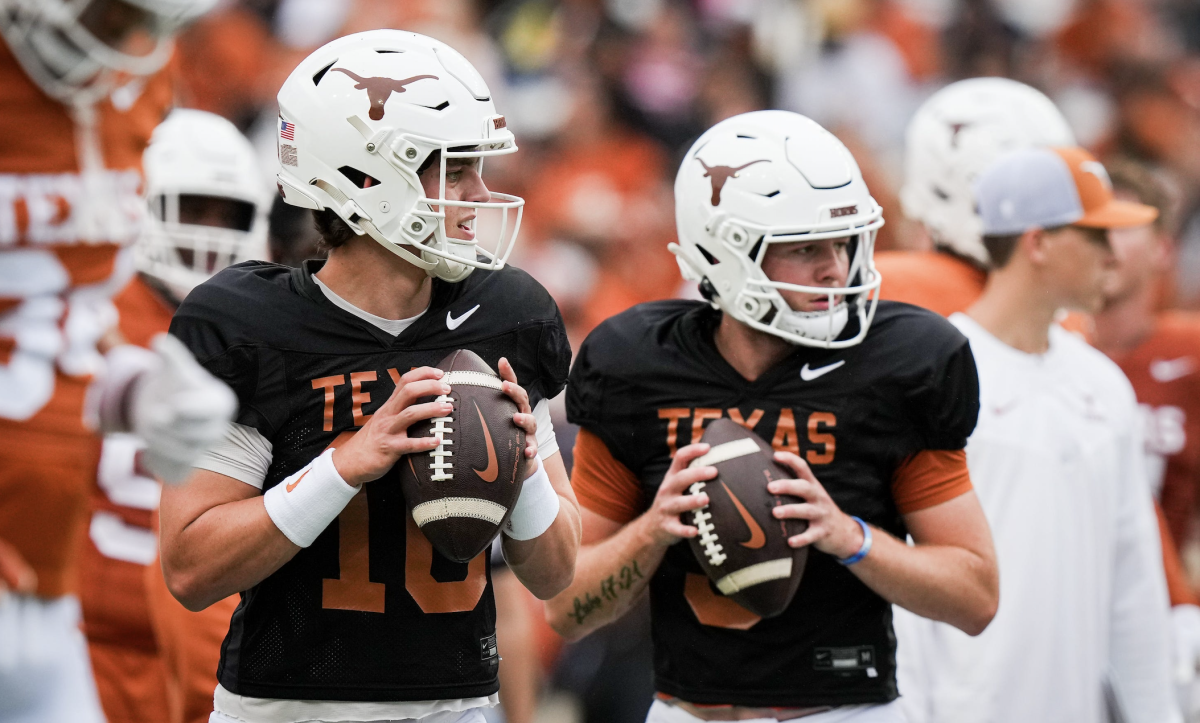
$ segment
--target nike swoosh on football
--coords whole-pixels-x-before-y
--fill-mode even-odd
[[[808,362],[803,366],[800,372],[801,378],[805,381],[810,381],[818,378],[844,365],[846,360],[840,360],[834,363],[814,369],[810,368]]]
[[[735,494],[730,490],[726,484],[722,481],[721,483],[723,487],[735,506],[743,520],[749,529],[751,536],[749,540],[738,544],[749,549],[759,549],[764,546],[766,541],[765,534],[761,527],[744,506]]]
[[[286,485],[286,492],[290,493],[311,470],[311,468],[305,471],[302,475],[293,482]]]
[[[478,303],[475,306],[456,319],[452,317],[452,312],[447,311],[446,321],[446,325],[449,330],[455,330],[477,310],[481,307]]]
[[[477,404],[473,402],[478,414],[483,430],[488,457],[488,462],[486,468],[482,470],[472,468],[480,478],[489,483],[494,482],[498,475],[498,463],[496,454],[488,426],[483,415]]]
[[[1157,382],[1164,383],[1179,379],[1196,371],[1196,362],[1191,356],[1186,356],[1170,360],[1154,359],[1150,365],[1150,374]]]

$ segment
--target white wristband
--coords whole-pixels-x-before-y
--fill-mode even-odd
[[[339,474],[332,461],[333,449],[328,449],[306,466],[267,491],[264,496],[266,511],[274,523],[287,538],[299,547],[305,548],[311,545],[315,540],[341,512],[361,488],[348,485]]]
[[[560,504],[558,495],[553,487],[542,461],[538,460],[538,470],[524,481],[520,496],[503,531],[509,537],[515,540],[528,540],[540,536],[552,525],[558,514]]]

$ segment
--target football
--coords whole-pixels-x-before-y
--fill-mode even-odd
[[[795,594],[805,569],[808,547],[793,549],[787,545],[787,539],[808,529],[806,520],[776,520],[771,512],[775,506],[803,502],[795,496],[771,494],[766,488],[769,480],[793,478],[793,474],[773,460],[773,449],[758,436],[729,419],[723,418],[709,424],[701,440],[712,446],[708,453],[693,461],[690,466],[712,465],[719,471],[715,478],[693,484],[687,491],[691,494],[708,493],[710,504],[682,517],[699,529],[700,534],[688,541],[698,561],[718,591],[761,617],[776,617],[787,608]]]
[[[512,420],[519,410],[516,403],[501,391],[501,378],[478,355],[468,350],[458,350],[445,357],[436,367],[446,372],[443,380],[452,387],[449,395],[435,399],[453,403],[450,416],[424,420],[409,427],[409,436],[437,436],[442,443],[431,452],[406,455],[399,466],[403,492],[409,513],[434,548],[451,561],[468,562],[489,547],[507,520],[519,496],[527,471],[526,434]]]

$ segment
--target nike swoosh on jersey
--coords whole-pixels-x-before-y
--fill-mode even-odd
[[[311,470],[311,467],[309,470],[305,470],[303,474],[293,482],[286,485],[286,492],[290,493]]]
[[[475,311],[479,309],[481,305],[477,304],[475,306],[457,318],[453,318],[451,311],[447,310],[446,325],[449,330],[455,330],[472,315]]]
[[[488,457],[488,462],[486,467],[482,470],[472,468],[480,478],[489,483],[494,482],[498,475],[498,464],[496,452],[493,443],[488,426],[482,413],[477,404],[473,402],[477,411],[483,431]]]
[[[1196,362],[1190,355],[1170,360],[1154,359],[1150,365],[1150,375],[1157,381],[1161,383],[1171,382],[1186,376],[1196,371]]]
[[[834,363],[814,369],[810,368],[808,362],[803,366],[800,372],[801,378],[805,381],[810,381],[818,378],[828,373],[837,369],[845,364],[845,360],[840,360]]]
[[[764,532],[762,528],[744,506],[737,496],[730,490],[726,484],[722,481],[721,483],[723,487],[735,506],[743,520],[749,529],[751,536],[749,540],[738,544],[749,549],[759,549],[763,547],[766,541]]]

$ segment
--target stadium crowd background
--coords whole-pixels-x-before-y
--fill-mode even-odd
[[[682,283],[667,244],[675,238],[671,185],[679,158],[700,131],[731,115],[761,108],[795,109],[834,131],[853,151],[886,218],[877,249],[925,249],[930,245],[919,225],[905,220],[897,198],[903,172],[905,126],[921,101],[952,80],[983,75],[1008,76],[1036,86],[1057,102],[1081,143],[1109,165],[1126,158],[1152,166],[1173,192],[1164,229],[1177,240],[1173,277],[1163,292],[1163,305],[1200,309],[1200,4],[1190,0],[446,0],[230,0],[182,34],[176,60],[184,105],[227,116],[254,141],[269,176],[275,169],[276,92],[295,64],[320,44],[347,33],[389,26],[424,33],[456,47],[483,73],[522,150],[487,163],[488,186],[527,198],[526,215],[513,263],[529,271],[556,296],[575,346],[601,320],[639,302],[695,293]],[[647,617],[634,615],[565,651],[533,615],[528,622],[551,690],[568,691],[589,723],[642,721],[652,693]],[[293,264],[317,255],[309,212],[275,201],[270,226],[272,260]],[[559,413],[555,418],[568,468],[571,430]],[[565,720],[562,710],[542,708],[541,720]],[[1200,566],[1184,555],[1195,584]]]

